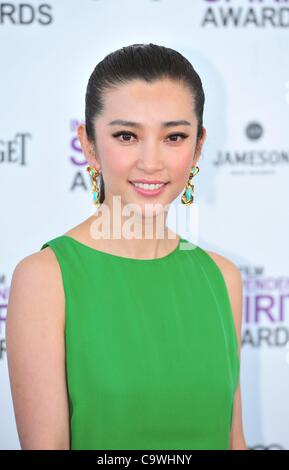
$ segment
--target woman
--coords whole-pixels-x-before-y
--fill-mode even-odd
[[[232,262],[220,255],[191,244],[191,249],[180,249],[186,241],[169,230],[162,216],[169,205],[183,191],[181,202],[189,205],[193,200],[193,178],[199,169],[197,165],[206,136],[203,119],[204,94],[200,78],[190,63],[178,51],[152,44],[135,44],[110,53],[95,68],[89,79],[86,94],[85,125],[78,126],[78,134],[92,180],[96,213],[65,233],[45,243],[40,250],[21,260],[14,270],[8,308],[6,334],[9,372],[16,420],[21,447],[29,449],[247,449],[243,433],[239,376],[242,284],[240,272]]]

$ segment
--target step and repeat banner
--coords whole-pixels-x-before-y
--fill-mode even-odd
[[[241,360],[240,374],[245,438],[250,449],[289,449],[289,222],[289,1],[267,0],[57,0],[45,2],[35,0],[28,2],[0,2],[0,185],[1,205],[0,256],[0,449],[20,449],[9,383],[5,339],[5,321],[12,273],[17,263],[26,256],[39,250],[44,242],[63,233],[91,215],[90,179],[84,168],[86,164],[76,133],[77,125],[84,120],[84,100],[87,81],[96,64],[107,54],[121,47],[136,43],[153,43],[177,49],[194,65],[202,80],[206,98],[204,116],[207,138],[199,163],[200,173],[194,178],[197,216],[193,224],[198,224],[198,242],[202,248],[219,253],[233,261],[242,271],[244,289]],[[183,225],[177,231],[189,240],[190,234]]]

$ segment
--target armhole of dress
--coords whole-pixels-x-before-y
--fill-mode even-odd
[[[67,288],[65,278],[65,271],[64,262],[62,258],[61,254],[53,242],[49,241],[45,243],[44,243],[40,249],[40,251],[47,247],[49,247],[53,252],[59,267],[61,275],[62,285],[64,293],[65,307],[65,331],[66,329],[66,308],[68,299],[67,292]]]
[[[234,349],[235,351],[237,363],[236,382],[235,380],[234,392],[236,392],[238,385],[239,381],[240,365],[240,361],[238,347],[238,340],[236,328],[234,320],[234,317],[233,310],[226,281],[222,272],[218,265],[208,253],[204,253],[209,257],[216,267],[219,273],[221,281],[223,285],[225,290],[230,313],[230,321],[233,334]]]
[[[67,288],[65,280],[65,276],[64,271],[65,273],[64,263],[62,259],[61,255],[57,248],[53,242],[50,241],[43,244],[40,250],[41,250],[47,247],[51,248],[55,256],[59,266],[61,274],[62,282],[65,298],[65,350],[66,348],[66,339],[67,317],[66,313],[67,311],[67,303],[68,299],[67,292]],[[65,371],[66,379],[67,395],[69,411],[69,446],[71,450],[72,442],[71,420],[73,412],[73,404],[71,396],[69,391],[68,384],[67,363],[65,359]]]
[[[238,351],[238,339],[234,320],[233,311],[230,299],[228,288],[222,271],[218,265],[215,261],[205,250],[198,246],[199,252],[204,254],[204,255],[215,269],[217,273],[225,293],[230,314],[229,316],[229,320],[233,337],[233,342],[235,354],[237,362],[237,370],[234,385],[234,392],[236,392],[238,386],[240,369],[240,361]],[[205,272],[202,266],[201,266],[213,293],[215,297],[220,311],[221,311],[219,303],[213,289],[209,278]],[[222,323],[224,318],[221,318]]]

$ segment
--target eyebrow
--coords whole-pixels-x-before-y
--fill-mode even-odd
[[[131,121],[121,120],[122,119],[117,119],[108,123],[109,126],[115,125],[119,125],[138,128],[143,128],[143,125],[139,123]],[[189,121],[185,120],[176,120],[172,121],[169,121],[161,122],[162,127],[171,127],[183,125],[191,126],[192,125]]]

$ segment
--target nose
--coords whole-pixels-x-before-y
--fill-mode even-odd
[[[144,172],[150,174],[155,174],[163,169],[164,165],[163,157],[157,143],[153,142],[146,142],[142,147],[138,160],[137,167]]]

